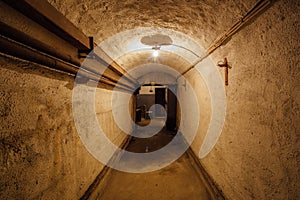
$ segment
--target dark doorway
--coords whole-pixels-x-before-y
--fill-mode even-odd
[[[164,115],[164,110],[166,102],[166,88],[155,88],[155,104],[158,104],[162,106],[163,108],[161,108],[158,107],[155,112],[155,116],[158,117],[163,117]]]
[[[176,93],[177,85],[169,85],[165,87],[159,85],[157,86],[143,86],[142,92],[136,95],[136,121],[139,125],[143,126],[148,124],[150,119],[150,114],[153,118],[158,120],[166,117],[166,121],[165,125],[168,130],[172,131],[176,131],[177,127],[177,100]],[[159,104],[163,107],[158,107],[154,110],[150,110],[150,107],[155,104]],[[150,91],[151,88],[151,93]]]
[[[166,125],[168,130],[175,130],[176,128],[176,123],[177,105],[177,99],[175,94],[169,89],[171,87],[173,87],[172,89],[175,93],[176,91],[176,87],[174,86],[169,86],[167,90],[167,95],[168,99],[167,102],[167,120]]]

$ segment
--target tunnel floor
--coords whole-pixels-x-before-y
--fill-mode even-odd
[[[200,200],[212,199],[204,184],[200,178],[194,167],[196,166],[193,161],[185,152],[179,159],[166,167],[156,171],[145,173],[128,173],[119,171],[112,169],[109,179],[104,189],[97,198],[102,200],[138,200],[142,199],[145,200],[162,199],[160,200],[169,199],[177,200],[190,199]],[[164,128],[159,133],[152,137],[148,138],[136,138],[132,139],[126,149],[126,150],[134,152],[145,152],[145,147],[149,146],[149,151],[153,151],[160,148],[169,142],[174,137],[175,133],[174,131],[169,131]]]

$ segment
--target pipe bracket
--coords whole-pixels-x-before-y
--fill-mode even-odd
[[[85,50],[81,49],[78,49],[78,58],[87,58],[90,53],[94,50],[94,39],[93,37],[89,37],[89,45],[90,45],[89,49],[83,49]]]

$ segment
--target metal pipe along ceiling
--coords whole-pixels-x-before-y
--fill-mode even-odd
[[[61,14],[50,5],[49,3],[42,1],[36,4],[35,1],[27,0],[23,1],[5,1],[11,6],[17,9],[18,11],[13,9],[4,3],[1,9],[5,12],[5,8],[9,8],[12,13],[5,13],[12,15],[17,12],[21,11],[30,18],[45,28],[51,33],[53,33],[63,40],[68,42],[75,49],[71,52],[66,52],[60,49],[56,49],[40,40],[36,39],[34,35],[28,35],[19,27],[14,27],[10,24],[11,22],[5,18],[1,18],[0,24],[1,30],[1,43],[7,45],[7,48],[1,47],[1,52],[13,56],[26,60],[47,66],[47,67],[66,72],[75,75],[81,66],[81,75],[94,81],[100,80],[99,81],[110,86],[114,86],[125,91],[133,91],[137,82],[131,77],[125,76],[126,71],[111,59],[104,51],[97,47],[93,53],[93,58],[94,66],[85,65],[82,66],[83,61],[76,56],[69,56],[72,55],[77,55],[77,48],[81,47],[86,50],[86,42],[87,37],[81,32]],[[28,18],[26,17],[18,13],[19,18]],[[49,20],[54,23],[49,24]],[[41,6],[44,7],[37,11]],[[28,9],[21,9],[25,7]],[[122,75],[124,77],[120,79]]]
[[[65,72],[74,75],[78,72],[80,73],[80,75],[85,77],[93,81],[99,81],[109,86],[116,87],[117,89],[126,91],[130,92],[133,91],[121,85],[117,85],[113,82],[98,75],[85,70],[82,70],[78,71],[79,69],[79,67],[70,63],[64,61],[46,54],[41,52],[22,44],[12,40],[3,36],[0,36],[0,52],[5,52],[6,55],[14,56],[15,57],[35,63],[45,66],[49,67],[49,68]]]

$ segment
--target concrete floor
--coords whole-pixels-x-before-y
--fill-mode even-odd
[[[194,169],[193,162],[185,152],[180,158],[165,168],[153,172],[137,174],[139,173],[127,173],[115,170],[113,170],[103,192],[97,199],[110,200],[139,200],[141,199],[146,200],[159,199],[163,200],[166,199],[181,200],[185,199],[194,200],[200,200],[212,199],[200,178],[198,173]],[[127,148],[128,151],[137,152],[145,152],[145,146],[149,146],[149,150],[153,151],[160,148],[170,141],[173,137],[174,133],[164,129],[154,136],[149,138],[135,138],[132,140]]]

